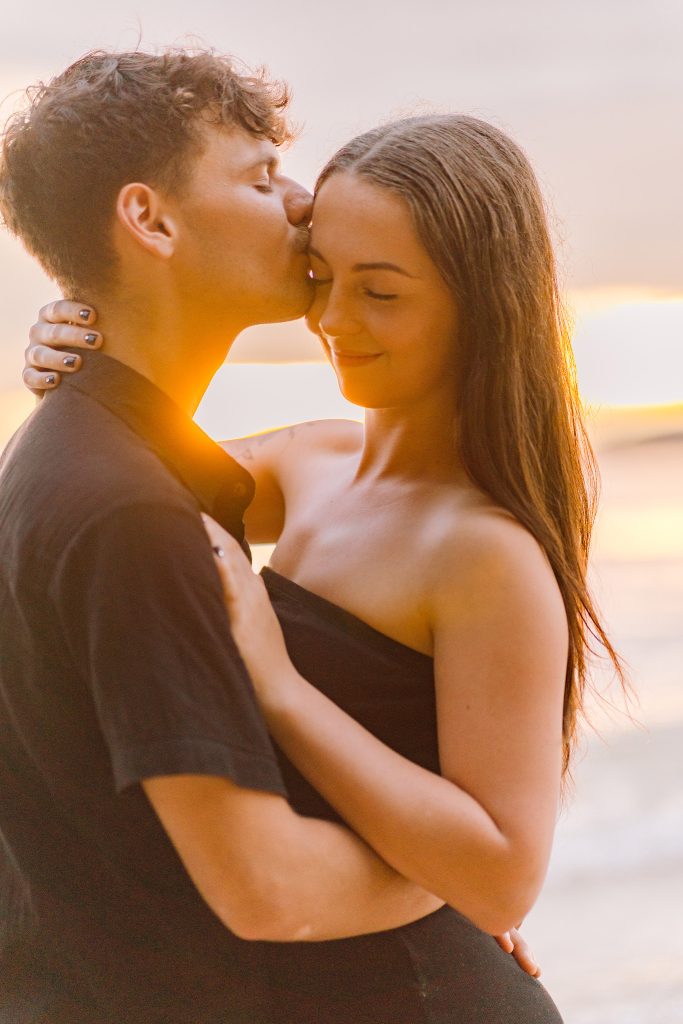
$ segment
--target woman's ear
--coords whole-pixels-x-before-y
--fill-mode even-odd
[[[128,183],[120,191],[117,199],[116,210],[117,218],[121,226],[132,238],[152,255],[166,260],[174,254],[177,236],[175,220],[163,199],[157,191],[146,184],[138,183]]]

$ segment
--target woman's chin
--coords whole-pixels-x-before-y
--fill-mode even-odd
[[[352,382],[344,379],[337,372],[337,379],[340,392],[345,399],[352,404],[367,409],[373,409],[384,408],[393,403],[387,401],[387,396],[379,394],[376,388],[361,387],[357,382]]]

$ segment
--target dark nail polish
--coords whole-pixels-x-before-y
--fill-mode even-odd
[[[90,318],[91,312],[89,309],[81,309],[78,315],[82,320],[87,322]]]
[[[76,356],[68,356],[63,359],[63,364],[67,367],[72,368],[76,366],[77,358]]]
[[[50,375],[45,377],[45,383],[48,385],[52,385],[56,382],[56,378],[54,375]]]
[[[84,336],[85,342],[89,345],[95,345],[98,339],[98,335],[93,333],[89,333]]]

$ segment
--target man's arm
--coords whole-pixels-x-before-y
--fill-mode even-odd
[[[144,779],[143,787],[195,885],[209,907],[227,927],[244,939],[280,941],[315,941],[352,936],[402,926],[439,908],[443,902],[402,877],[381,860],[361,839],[341,825],[297,815],[282,796],[239,788],[227,779],[206,776],[188,775]]]

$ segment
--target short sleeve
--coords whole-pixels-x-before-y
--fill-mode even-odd
[[[110,757],[115,787],[119,791],[150,776],[189,773],[227,777],[240,786],[286,795],[274,751],[248,675],[231,636],[219,579],[201,520],[189,510],[153,503],[113,508],[78,532],[58,563],[49,590],[75,663],[91,695]]]

